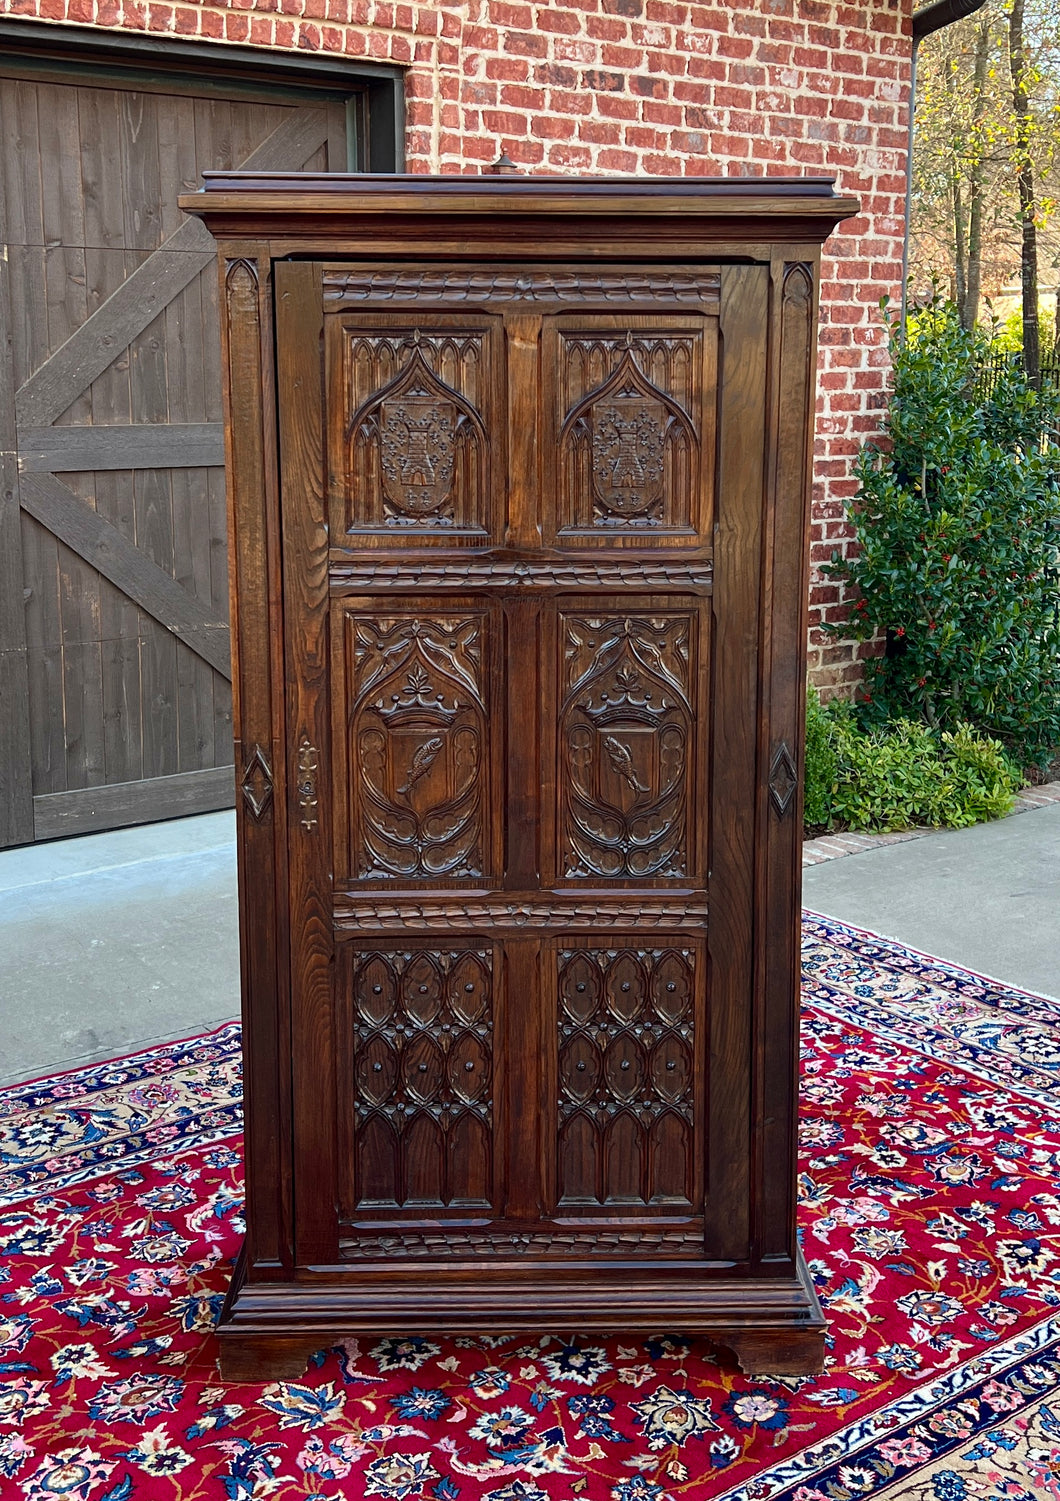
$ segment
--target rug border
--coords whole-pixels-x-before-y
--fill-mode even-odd
[[[804,906],[801,914],[815,920],[835,925],[860,936],[892,944],[938,967],[963,973],[994,987],[1019,995],[1027,995],[1060,1007],[1060,996],[1034,990],[1020,986],[957,962],[928,953],[901,939],[869,929],[842,919],[836,918]]]
[[[233,1026],[239,1026],[242,1030],[242,1018],[238,1015],[202,1032],[197,1032],[147,1044],[116,1055],[49,1074],[43,1074],[22,1080],[14,1081],[0,1086],[0,1095],[41,1084],[49,1084],[71,1076],[87,1073],[169,1048],[182,1046],[215,1036]]]

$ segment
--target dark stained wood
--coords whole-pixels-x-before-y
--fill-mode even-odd
[[[270,638],[274,625],[270,604],[270,547],[263,420],[270,391],[264,375],[262,350],[271,337],[271,266],[266,258],[252,254],[221,265],[226,380],[224,390],[232,505],[229,533],[233,607],[238,626],[233,642],[233,705],[239,800],[246,815],[238,820],[238,868],[241,894],[257,893],[255,924],[241,926],[241,971],[245,1038],[244,1073],[250,1238],[248,1251],[256,1267],[291,1271],[293,1251],[283,1185],[291,1176],[278,1072],[283,1027],[278,980],[282,953],[274,873],[276,837],[285,831],[283,737],[274,734],[276,709],[269,671]],[[250,997],[273,996],[272,1010],[251,1012]]]
[[[711,803],[716,812],[711,829],[708,926],[710,1042],[709,1046],[710,1114],[708,1161],[708,1237],[717,1259],[745,1265],[751,1257],[751,1171],[753,1052],[752,1019],[755,935],[751,919],[754,892],[755,798],[759,771],[756,762],[759,599],[767,367],[768,273],[764,266],[723,268],[718,386],[718,504],[715,525],[713,741],[711,759]]]
[[[277,402],[280,424],[280,467],[286,678],[287,827],[290,835],[286,925],[290,934],[293,1110],[294,1237],[296,1260],[300,1266],[333,1259],[337,1241],[335,1145],[336,1069],[332,983],[335,941],[332,927],[330,758],[328,538],[324,510],[323,372],[321,365],[323,322],[319,266],[308,262],[275,265],[276,338],[285,351],[277,370]]]
[[[801,853],[803,818],[802,742],[806,685],[800,652],[807,633],[810,483],[813,430],[813,371],[816,298],[812,260],[783,260],[772,266],[773,361],[771,429],[772,501],[767,514],[762,632],[763,649],[760,763],[766,767],[765,787],[759,786],[760,905],[767,924],[766,941],[757,947],[755,1032],[762,1040],[758,1053],[756,1152],[758,1220],[755,1229],[755,1247],[762,1259],[792,1264],[795,1244],[795,1164],[797,1151],[798,1013],[790,1001],[800,988],[800,935],[785,915],[801,908]]]
[[[814,292],[820,239],[851,205],[818,184],[744,185],[518,181],[511,193],[484,180],[344,186],[230,178],[184,205],[224,232],[234,597],[250,1159],[249,1240],[222,1316],[222,1365],[228,1379],[293,1378],[313,1351],[352,1334],[380,1331],[685,1328],[731,1348],[748,1374],[820,1370],[824,1322],[796,1247],[794,1209],[798,767],[801,763]],[[385,204],[387,256],[361,254]],[[555,254],[547,226],[560,222],[581,255]],[[262,297],[272,262],[275,339]],[[638,236],[654,257],[631,266],[625,258]],[[423,261],[439,233],[452,253]],[[330,259],[314,260],[326,219]]]

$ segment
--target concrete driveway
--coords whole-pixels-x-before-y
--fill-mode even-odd
[[[221,813],[0,853],[0,1085],[108,1058],[160,1041],[193,1034],[236,1017],[239,1004],[233,813]],[[806,907],[894,938],[1018,987],[1060,997],[1060,808],[1059,803],[992,824],[940,833],[830,861],[804,871]]]

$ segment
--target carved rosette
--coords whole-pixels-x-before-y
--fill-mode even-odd
[[[691,371],[692,339],[635,339],[631,333],[620,347],[613,341],[565,338],[562,345],[568,363],[567,384],[577,390],[587,376],[593,380],[589,390],[568,409],[560,430],[561,502],[562,524],[568,527],[615,528],[687,528],[691,525],[698,441],[695,426],[683,403],[666,388],[677,386],[686,398],[692,391]],[[616,363],[602,381],[597,374],[601,355]],[[646,371],[658,366],[663,385],[657,384]]]
[[[561,1206],[628,1203],[691,1205],[697,1200],[693,1182],[694,986],[695,951],[689,948],[636,950],[623,948],[602,950],[564,949],[559,952],[558,1077],[558,1198]]]
[[[352,861],[359,877],[415,878],[470,877],[483,875],[485,842],[487,714],[483,654],[484,616],[474,614],[407,618],[357,616],[351,618],[354,689],[350,750],[357,831]]]
[[[352,996],[354,1048],[354,1200],[361,1208],[410,1204],[488,1206],[492,1196],[492,950],[480,949],[444,951],[364,952],[356,954]]]
[[[351,335],[347,347],[347,399],[353,403],[361,386],[381,378],[396,363],[398,371],[357,404],[346,428],[346,488],[352,507],[351,530],[359,526],[421,529],[483,527],[486,515],[488,442],[484,422],[475,404],[451,380],[474,384],[482,353],[480,335],[426,337],[417,330],[408,339]]]
[[[670,616],[562,616],[563,681],[566,691],[560,714],[560,824],[564,877],[683,877],[688,873],[689,769],[692,730],[690,640],[692,616],[685,614]]]

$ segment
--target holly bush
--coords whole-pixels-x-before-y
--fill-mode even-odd
[[[955,306],[937,293],[910,318],[904,340],[897,319],[889,323],[893,370],[890,408],[879,440],[865,446],[856,465],[860,489],[851,513],[859,550],[848,560],[835,553],[825,572],[844,581],[854,600],[851,622],[831,629],[863,640],[885,633],[887,653],[867,664],[864,690],[858,696],[859,717],[866,727],[905,716],[941,732],[968,722],[1003,741],[1023,761],[1045,762],[1060,743],[1060,635],[1055,622],[1056,580],[1045,573],[1060,537],[1060,448],[1041,434],[1048,427],[1039,398],[1016,365],[1000,372],[992,393],[984,394],[977,377],[988,343],[982,334],[962,330]]]

